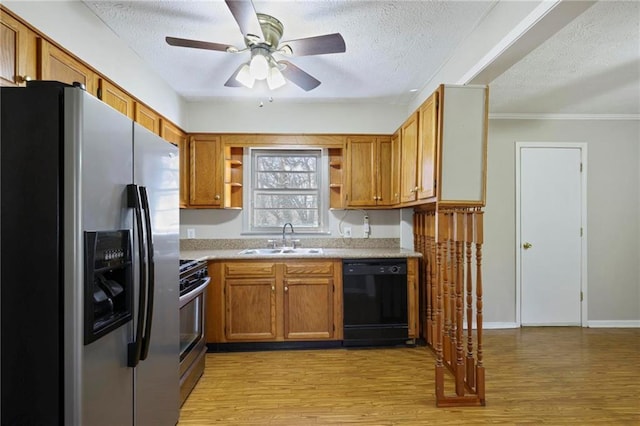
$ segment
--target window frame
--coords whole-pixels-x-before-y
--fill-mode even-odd
[[[318,147],[267,146],[269,147],[245,147],[243,155],[244,172],[243,181],[245,182],[243,194],[244,200],[242,235],[256,235],[281,234],[284,223],[278,226],[268,227],[256,227],[253,222],[254,212],[254,192],[270,192],[267,190],[255,188],[256,177],[255,170],[254,153],[258,152],[269,153],[283,152],[288,154],[316,152],[318,156],[317,174],[318,226],[314,227],[303,227],[299,225],[293,224],[296,234],[327,234],[328,225],[329,195],[328,190],[329,169],[328,148]]]

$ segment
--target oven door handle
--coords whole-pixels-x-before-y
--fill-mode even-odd
[[[135,327],[135,336],[134,341],[128,344],[128,366],[133,367],[137,366],[140,360],[142,347],[144,321],[145,319],[143,314],[146,303],[147,275],[146,255],[145,250],[146,245],[143,237],[142,206],[140,192],[138,186],[130,183],[127,187],[127,199],[128,207],[134,209],[134,213],[137,233],[137,242],[139,269],[139,297],[137,323]]]
[[[187,293],[179,297],[179,307],[181,308],[190,302],[203,292],[209,284],[211,279],[210,277],[206,277],[201,284]]]

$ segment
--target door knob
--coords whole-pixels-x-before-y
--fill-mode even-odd
[[[531,248],[532,246],[532,244],[528,242],[525,242],[523,245],[523,247],[525,250]]]

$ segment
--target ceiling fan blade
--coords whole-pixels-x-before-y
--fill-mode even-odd
[[[287,45],[291,48],[293,56],[304,56],[337,53],[342,53],[346,51],[346,46],[343,37],[338,33],[324,35],[281,42],[279,48]]]
[[[227,5],[238,25],[244,37],[250,34],[257,36],[264,40],[264,37],[255,9],[251,0],[224,0]]]
[[[196,48],[201,49],[219,51],[226,51],[230,48],[234,49],[233,46],[217,43],[186,39],[171,37],[166,37],[165,39],[168,44],[173,46],[182,47]]]
[[[241,64],[230,77],[225,83],[224,86],[229,87],[240,87],[243,85],[238,81],[236,80],[236,76],[237,76],[241,69],[245,64]]]
[[[299,68],[288,61],[282,61],[277,62],[286,66],[281,71],[286,79],[292,82],[301,88],[306,91],[312,90],[321,84],[321,82],[309,74]]]

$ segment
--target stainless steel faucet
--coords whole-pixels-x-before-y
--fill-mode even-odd
[[[285,235],[286,227],[289,226],[291,230],[291,232],[292,236],[295,232],[292,224],[290,223],[286,223],[283,225],[282,234],[282,244],[284,248],[286,245],[286,240]],[[294,244],[295,247],[295,241],[293,244]]]

